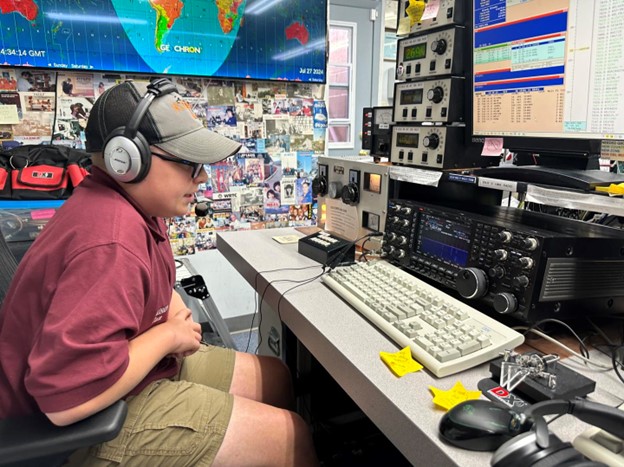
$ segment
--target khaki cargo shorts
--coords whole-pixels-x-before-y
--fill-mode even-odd
[[[138,395],[128,399],[128,414],[120,435],[112,441],[75,452],[69,459],[69,466],[150,466],[176,467],[181,466],[210,466],[215,458],[223,440],[232,412],[233,398],[228,392],[231,385],[234,367],[235,353],[232,349],[203,345],[199,351],[184,360],[176,380],[159,380],[149,385]]]

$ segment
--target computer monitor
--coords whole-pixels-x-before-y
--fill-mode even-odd
[[[622,65],[624,58],[624,42],[621,35],[621,26],[624,19],[624,2],[607,0],[473,0],[473,137],[504,137],[504,147],[514,152],[538,153],[542,162],[549,157],[549,163],[559,167],[588,168],[587,161],[594,160],[597,167],[602,140],[624,140],[624,72]]]
[[[123,73],[160,74],[259,80],[278,80],[326,83],[328,0],[257,0],[253,1],[229,0],[140,1],[104,0],[84,2],[22,1],[0,1],[0,28],[2,35],[0,50],[0,66],[51,68],[59,70],[97,71]]]

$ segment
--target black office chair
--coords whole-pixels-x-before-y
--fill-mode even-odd
[[[42,413],[12,419],[0,420],[0,466],[29,467],[49,467],[60,466],[72,452],[78,449],[110,440],[115,438],[122,428],[127,412],[127,406],[124,401],[121,401],[86,419],[66,427],[57,427]],[[17,263],[2,234],[0,232],[0,304],[4,299],[10,283],[17,267]]]

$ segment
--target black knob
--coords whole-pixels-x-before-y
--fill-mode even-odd
[[[513,236],[510,231],[502,231],[498,233],[498,235],[499,239],[504,243],[508,243],[512,240]]]
[[[434,133],[423,138],[423,146],[430,149],[435,149],[438,147],[439,143],[439,137],[438,135]]]
[[[435,103],[440,103],[442,100],[444,95],[444,91],[443,90],[440,86],[436,86],[428,91],[427,96],[427,98],[431,101]]]
[[[526,237],[522,242],[522,244],[525,249],[529,251],[533,251],[537,248],[538,244],[538,240],[532,237]]]
[[[533,267],[534,263],[533,259],[528,257],[520,257],[518,261],[520,265],[523,269],[530,269]]]
[[[353,183],[349,183],[348,185],[343,187],[342,192],[342,200],[345,204],[354,205],[358,204],[359,200],[359,191],[358,186]]]
[[[398,237],[398,244],[401,245],[406,245],[407,243],[407,238],[404,236],[402,235]]]
[[[456,278],[456,289],[464,298],[473,299],[484,297],[488,290],[488,281],[486,273],[482,270],[477,268],[466,268],[461,270]]]
[[[397,234],[393,232],[391,232],[387,234],[387,240],[390,242],[394,241],[397,237]]]
[[[529,278],[526,276],[522,275],[514,278],[512,281],[513,286],[517,288],[526,288],[529,284]]]
[[[508,256],[508,252],[506,250],[502,249],[496,249],[495,251],[494,249],[494,254],[497,259],[502,261],[506,260]]]
[[[320,176],[312,180],[312,191],[315,196],[326,196],[328,188],[328,183],[325,177]]]
[[[502,314],[512,313],[517,310],[518,302],[516,298],[513,294],[509,293],[500,293],[494,295],[493,300],[493,306],[496,311]]]
[[[447,43],[445,39],[440,39],[432,42],[431,46],[431,50],[435,53],[439,54],[440,55],[444,54],[447,48]]]
[[[504,277],[505,273],[505,269],[503,267],[499,266],[495,266],[488,271],[490,277],[493,278],[500,278]]]
[[[400,249],[399,249],[392,252],[392,256],[396,259],[401,259],[406,256],[404,255],[406,254],[404,250]]]

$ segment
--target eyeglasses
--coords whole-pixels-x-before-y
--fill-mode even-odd
[[[191,175],[192,179],[197,178],[200,174],[203,167],[202,163],[193,162],[156,152],[155,153],[152,149],[151,154],[163,160],[180,164],[188,166],[192,168],[192,172]]]

